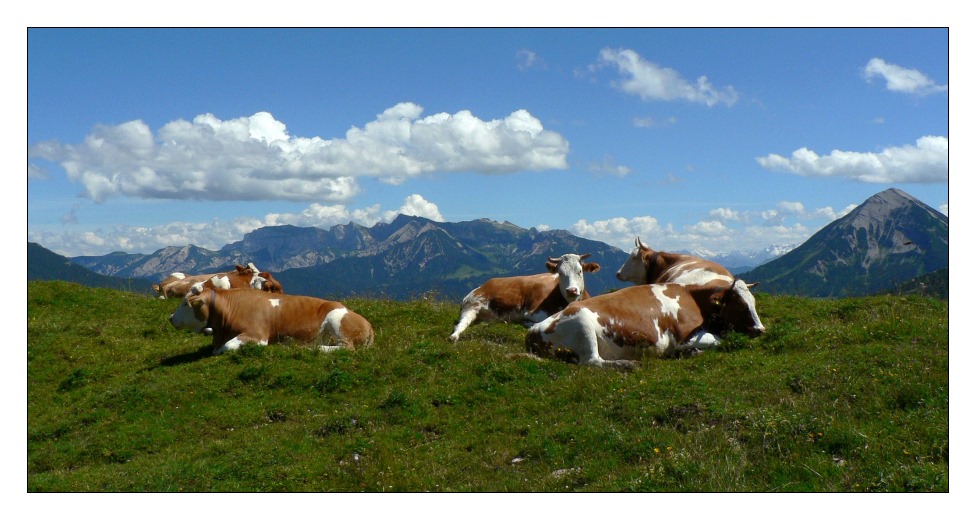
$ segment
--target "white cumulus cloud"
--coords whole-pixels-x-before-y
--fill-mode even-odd
[[[614,86],[627,93],[639,96],[643,100],[659,100],[666,101],[681,100],[713,106],[719,103],[731,106],[738,100],[738,94],[731,85],[720,89],[713,86],[705,75],[692,82],[687,80],[677,71],[646,60],[633,50],[603,48],[600,53],[597,68],[614,65],[623,78],[619,81],[613,82]]]
[[[918,70],[905,68],[897,65],[888,63],[878,57],[870,59],[862,71],[864,77],[868,82],[877,77],[885,79],[887,89],[891,91],[922,96],[943,92],[948,92],[948,85],[940,85]]]
[[[373,176],[397,184],[422,173],[447,172],[508,173],[525,170],[567,169],[568,143],[560,134],[544,129],[540,121],[525,110],[516,110],[503,119],[482,120],[465,109],[454,114],[440,113],[421,118],[423,108],[413,103],[401,103],[384,111],[362,127],[353,127],[341,138],[302,137],[289,135],[285,124],[266,112],[224,121],[211,114],[198,115],[192,121],[175,120],[154,132],[139,119],[117,125],[99,125],[79,144],[62,144],[55,141],[39,142],[28,147],[28,156],[59,163],[70,179],[84,186],[84,195],[98,203],[115,196],[155,199],[349,201],[360,192],[357,176]],[[39,179],[39,167],[28,164],[28,178]]]
[[[834,150],[828,155],[819,155],[806,147],[795,150],[789,158],[774,153],[755,159],[763,168],[812,177],[844,177],[864,182],[879,183],[905,183],[909,182],[926,183],[948,182],[948,162],[949,146],[947,137],[937,136],[927,136],[917,139],[914,145],[887,148],[879,152],[859,152]]]

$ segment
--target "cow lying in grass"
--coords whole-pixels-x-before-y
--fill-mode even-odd
[[[755,310],[755,300],[745,282],[737,280],[727,289],[676,284],[653,284],[630,287],[570,304],[566,309],[531,327],[526,338],[527,351],[543,357],[560,357],[560,351],[565,350],[578,364],[630,368],[644,356],[669,357],[686,350],[716,347],[718,343],[717,335],[727,329],[752,335],[761,334],[765,330]]]
[[[582,262],[591,255],[565,254],[558,258],[549,258],[546,264],[548,273],[491,279],[470,292],[462,301],[460,315],[455,328],[449,339],[456,342],[464,330],[473,323],[490,320],[515,321],[527,324],[536,323],[563,309],[571,302],[590,297],[585,289],[584,272],[598,272],[600,264]]]
[[[153,284],[152,288],[159,294],[160,299],[173,298],[181,298],[187,295],[192,287],[197,283],[203,282],[205,283],[218,278],[217,287],[232,288],[248,287],[275,293],[283,293],[281,285],[270,273],[262,272],[252,263],[248,263],[247,267],[239,265],[235,266],[235,270],[221,273],[189,275],[179,272],[173,273],[158,284]]]
[[[177,328],[202,332],[212,330],[214,353],[218,354],[235,349],[248,342],[263,344],[274,343],[289,339],[318,344],[323,351],[372,345],[374,337],[372,326],[366,319],[337,302],[305,296],[275,294],[249,289],[203,289],[201,284],[194,287],[171,316],[170,323]]]

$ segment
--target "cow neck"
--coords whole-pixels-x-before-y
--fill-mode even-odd
[[[704,329],[713,334],[718,335],[724,333],[727,328],[727,324],[723,321],[722,317],[727,301],[730,296],[731,292],[734,288],[738,278],[734,276],[732,284],[729,288],[715,289],[722,292],[719,302],[718,310],[711,310],[708,316],[705,320]]]
[[[652,276],[653,272],[657,268],[657,264],[660,254],[658,250],[654,250],[649,262],[647,264],[647,269],[646,275],[647,283],[655,283],[657,279],[664,271],[664,269],[659,269],[656,276]]]

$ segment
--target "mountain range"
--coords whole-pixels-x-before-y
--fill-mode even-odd
[[[456,301],[490,277],[542,273],[547,257],[568,253],[589,254],[603,269],[587,275],[587,290],[594,295],[624,286],[613,276],[629,253],[604,243],[581,238],[562,230],[525,229],[510,223],[484,219],[456,223],[432,221],[421,217],[400,215],[390,223],[381,223],[369,228],[353,223],[324,229],[289,225],[260,228],[214,252],[194,245],[163,248],[151,254],[113,253],[101,256],[61,257],[35,244],[28,244],[28,279],[66,278],[90,285],[106,281],[73,271],[83,267],[93,275],[130,279],[122,286],[135,287],[143,281],[155,282],[176,271],[198,273],[231,270],[235,264],[253,263],[276,276],[288,292],[336,299],[354,296],[409,299],[433,293]],[[903,292],[948,293],[948,217],[898,189],[890,189],[874,195],[844,217],[830,223],[798,247],[741,253],[690,252],[721,263],[748,281],[761,283],[757,290],[771,293],[810,296],[854,296],[884,292]],[[926,277],[917,283],[911,281],[920,276]]]
[[[369,228],[354,223],[334,226],[327,230],[309,227],[281,226],[260,228],[245,235],[243,239],[213,251],[192,245],[164,248],[150,255],[117,253],[101,256],[84,256],[71,259],[76,263],[101,274],[158,280],[175,271],[192,273],[225,271],[237,264],[255,263],[260,269],[272,272],[288,291],[319,297],[338,298],[355,295],[407,299],[430,293],[458,300],[489,277],[543,273],[547,258],[568,253],[589,254],[604,268],[587,276],[587,289],[595,295],[623,285],[615,279],[615,273],[628,254],[604,243],[578,237],[561,230],[541,231],[486,219],[455,223],[433,221],[421,217],[400,215],[390,223],[381,223]]]

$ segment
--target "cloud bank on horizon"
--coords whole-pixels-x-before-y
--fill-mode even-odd
[[[396,187],[424,175],[467,174],[504,175],[570,169],[571,142],[564,134],[544,127],[542,120],[523,107],[500,119],[483,119],[468,109],[424,116],[421,104],[403,100],[337,137],[290,135],[286,122],[265,111],[224,121],[207,112],[190,120],[176,119],[154,130],[141,120],[94,127],[80,143],[64,144],[52,139],[28,145],[28,181],[42,184],[57,174],[39,163],[45,161],[58,165],[70,181],[82,187],[81,196],[101,205],[113,199],[232,201],[294,201],[311,204],[299,212],[280,212],[150,226],[121,223],[79,233],[28,229],[28,238],[69,256],[105,254],[112,251],[150,252],[166,246],[193,244],[214,250],[260,227],[286,224],[325,227],[352,222],[368,226],[391,221],[400,213],[444,221],[439,205],[418,192],[407,196],[398,209],[383,209],[379,203],[356,208],[350,202],[366,195],[361,180],[368,177]],[[800,201],[775,201],[765,210],[749,211],[727,207],[707,208],[695,223],[680,226],[649,215],[577,220],[567,227],[572,233],[627,249],[636,236],[649,237],[670,248],[725,251],[767,243],[772,236],[780,244],[799,244],[825,223],[849,212],[856,204],[837,210],[829,206],[808,210]],[[774,151],[753,160],[764,170],[796,176],[840,178],[859,183],[948,183],[948,137],[924,134],[912,143],[895,143],[878,150],[833,150],[825,155],[803,146],[784,156]],[[717,86],[705,75],[689,81],[677,70],[652,62],[629,48],[603,48],[587,70],[592,76],[608,71],[617,74],[608,85],[643,102],[682,102],[711,109],[721,106],[731,110],[742,98],[732,85]],[[920,72],[873,58],[859,71],[867,84],[882,79],[887,91],[920,97],[948,93],[948,85],[939,85]],[[584,163],[589,174],[622,178],[636,170],[608,155]],[[549,63],[535,50],[519,48],[515,68],[521,71],[548,69]],[[678,123],[675,117],[632,117],[634,128],[665,127]],[[73,209],[61,219],[67,224],[76,219]],[[547,222],[537,222],[539,229],[550,228]],[[937,209],[948,214],[948,202]]]

